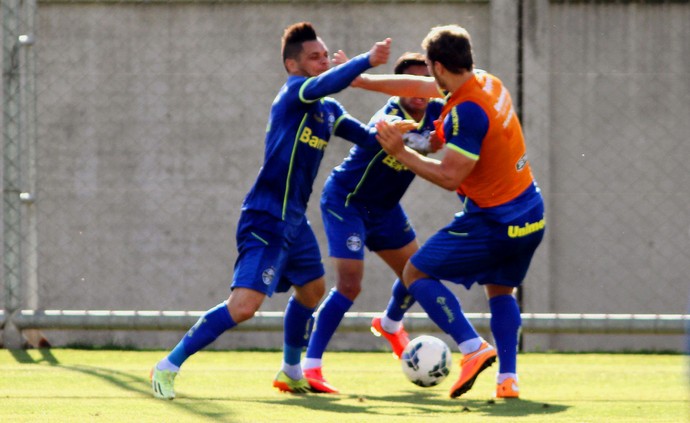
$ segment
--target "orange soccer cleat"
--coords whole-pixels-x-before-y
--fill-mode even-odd
[[[394,354],[399,360],[404,349],[409,342],[409,336],[402,325],[398,331],[394,333],[389,333],[382,328],[380,316],[372,319],[371,332],[378,337],[382,336],[390,343]]]
[[[338,389],[328,383],[325,379],[322,374],[322,369],[319,367],[316,368],[306,369],[303,372],[304,377],[307,381],[311,387],[313,392],[318,393],[330,393],[335,394],[339,393]]]
[[[485,369],[491,366],[496,360],[497,354],[495,349],[486,342],[483,342],[478,350],[463,357],[460,362],[461,374],[459,378],[451,388],[450,393],[450,398],[455,398],[460,396],[471,389],[478,375]]]
[[[516,380],[512,378],[507,378],[501,383],[497,384],[495,398],[519,398],[519,388]]]

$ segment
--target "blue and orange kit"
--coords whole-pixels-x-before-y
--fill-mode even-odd
[[[480,207],[484,208],[502,205],[516,198],[535,182],[526,155],[526,149],[522,130],[509,94],[499,79],[492,75],[482,71],[475,71],[474,77],[465,83],[447,99],[436,133],[445,140],[447,147],[477,161],[475,167],[457,190],[458,194],[468,197]],[[487,120],[488,125],[480,143],[473,142],[480,137],[463,137],[462,132],[476,123],[477,119],[467,122],[460,122],[460,116],[468,116],[468,110],[476,108]],[[457,111],[464,106],[464,114]]]

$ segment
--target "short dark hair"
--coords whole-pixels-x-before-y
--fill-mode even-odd
[[[302,44],[307,41],[313,41],[317,40],[317,36],[314,26],[309,22],[300,22],[288,26],[284,31],[282,38],[281,48],[283,63],[289,58],[292,59],[297,59],[302,51]]]
[[[432,28],[421,44],[426,51],[428,61],[441,63],[445,68],[454,73],[462,73],[463,70],[471,71],[474,65],[472,52],[471,39],[467,30],[457,25],[447,25]]]
[[[409,67],[419,65],[426,66],[425,57],[423,54],[414,52],[406,52],[398,58],[395,64],[394,71],[395,74],[403,74]]]

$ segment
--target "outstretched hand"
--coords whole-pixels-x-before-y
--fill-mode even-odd
[[[377,122],[375,126],[377,130],[376,138],[384,151],[394,157],[404,151],[405,147],[401,131],[396,124],[397,122],[401,127],[406,121],[400,121],[392,123],[387,122],[383,120]]]
[[[430,135],[429,142],[429,146],[430,146],[429,150],[432,154],[438,151],[443,147],[444,143],[437,134],[436,131],[432,131]]]
[[[394,127],[401,135],[412,130],[417,128],[418,124],[413,120],[408,120],[399,120],[391,123]]]
[[[391,38],[386,38],[385,40],[377,42],[373,46],[370,51],[370,55],[369,59],[371,66],[375,67],[383,64],[387,63],[389,58],[390,52]]]
[[[337,66],[347,62],[349,59],[348,57],[343,50],[339,50],[333,54],[332,63]]]

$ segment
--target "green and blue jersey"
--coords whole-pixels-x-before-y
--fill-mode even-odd
[[[364,147],[376,148],[375,130],[350,116],[336,100],[327,96],[340,91],[347,87],[357,76],[371,67],[368,53],[359,56],[316,77],[290,76],[277,95],[272,105],[265,138],[265,151],[263,163],[256,180],[244,201],[242,209],[267,212],[277,218],[296,225],[304,219],[307,205],[324,152],[333,134]]]
[[[372,207],[384,209],[389,209],[397,205],[408,188],[415,176],[410,170],[384,151],[379,145],[366,148],[356,145],[350,151],[349,155],[339,166],[334,169],[328,179],[324,188],[324,196],[341,197],[348,204],[353,201]],[[410,136],[420,136],[428,138],[434,129],[434,121],[439,117],[445,101],[438,99],[432,99],[429,103],[424,117],[419,123],[418,128],[410,132]],[[371,118],[370,127],[387,116],[398,116],[403,119],[412,119],[400,104],[400,98],[393,97]]]

